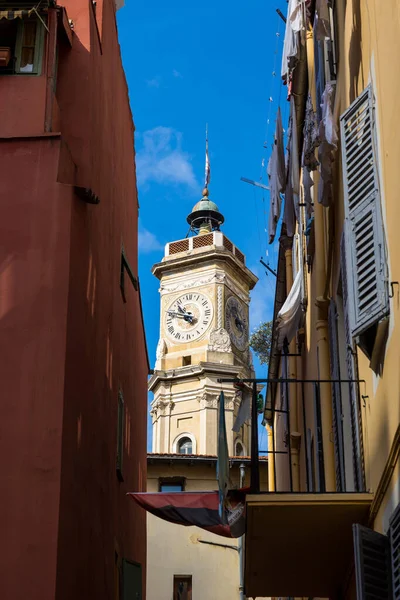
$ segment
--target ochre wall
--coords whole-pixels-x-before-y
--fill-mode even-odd
[[[147,549],[148,570],[147,583],[147,600],[171,600],[173,592],[173,575],[192,575],[193,597],[227,600],[239,599],[239,556],[237,550],[200,543],[199,539],[219,544],[223,544],[237,548],[238,540],[215,535],[197,527],[184,527],[164,521],[148,513],[147,518]],[[155,492],[159,490],[159,478],[176,476],[185,477],[185,491],[211,491],[217,489],[216,472],[216,463],[206,465],[202,464],[182,465],[177,461],[172,464],[148,464],[147,492]],[[267,490],[267,464],[261,466],[261,490]],[[230,472],[233,486],[239,484],[239,466],[233,466]],[[244,485],[249,485],[250,467],[246,465]]]
[[[337,29],[338,75],[335,113],[340,116],[368,84],[372,83],[376,103],[375,108],[377,147],[377,161],[381,192],[382,207],[388,255],[389,281],[400,281],[399,261],[400,241],[398,230],[400,207],[398,200],[398,158],[400,154],[400,126],[397,118],[400,90],[400,82],[393,74],[393,65],[400,52],[400,1],[381,3],[377,0],[341,0],[336,2],[338,25]],[[359,378],[367,383],[361,385],[362,403],[363,433],[367,490],[376,491],[383,472],[400,418],[400,382],[399,373],[400,337],[399,322],[400,290],[395,286],[394,296],[390,301],[390,326],[382,376],[376,376],[369,367],[369,359],[358,349]],[[328,270],[328,244],[330,238],[333,245],[332,273],[328,285],[328,294],[337,300],[339,307],[339,328],[343,328],[343,318],[340,312],[339,284],[340,270],[340,242],[344,218],[343,176],[341,162],[341,149],[339,144],[334,167],[334,203],[331,209],[334,223],[333,238],[329,229],[328,211],[324,208],[325,255],[317,248],[311,273],[308,277],[308,298],[305,347],[302,359],[298,359],[298,372],[305,378],[317,378],[316,330],[317,321],[315,275],[315,261],[325,256],[325,269]],[[398,477],[395,472],[373,527],[380,531],[386,531],[398,488]],[[351,469],[351,436],[344,435],[347,469]],[[313,429],[313,409],[310,401],[306,407],[307,423]],[[304,457],[304,444],[301,457],[303,487],[305,484]],[[317,184],[314,188],[314,197],[317,198]],[[303,417],[299,414],[300,424]]]

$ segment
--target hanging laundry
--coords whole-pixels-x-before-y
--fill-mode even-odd
[[[239,408],[232,430],[237,433],[241,430],[240,429],[245,422],[251,418],[251,408],[252,394],[250,390],[246,389],[241,391],[241,397],[242,395],[241,402]]]
[[[300,193],[300,186],[299,163],[299,154],[298,135],[295,102],[293,97],[291,97],[290,102],[290,112],[292,125],[291,128],[290,159],[290,173],[293,190],[293,193],[298,196]]]
[[[223,525],[227,525],[226,500],[229,483],[229,458],[227,440],[225,417],[225,403],[223,390],[221,391],[219,399],[218,437],[217,450],[217,476],[219,492],[219,516]]]
[[[333,201],[333,164],[335,160],[335,151],[337,150],[338,142],[337,126],[333,115],[334,111],[334,104],[336,88],[336,82],[328,82],[323,93],[321,106],[322,112],[322,118],[319,127],[319,132],[321,143],[319,147],[318,154],[320,165],[320,172],[321,178],[318,193],[318,202],[326,207],[330,206]]]
[[[269,161],[267,171],[269,179],[270,195],[270,205],[268,230],[269,236],[269,243],[273,242],[275,237],[277,222],[279,221],[281,210],[281,198],[280,193],[284,192],[286,179],[285,164],[283,141],[283,130],[280,107],[278,110],[273,151]]]
[[[294,280],[293,284],[284,304],[277,315],[276,327],[277,335],[277,346],[280,351],[281,350],[286,339],[289,344],[294,337],[300,324],[301,319],[303,312],[301,302],[302,276],[302,270],[299,270]]]
[[[313,212],[313,201],[312,196],[311,189],[314,185],[314,182],[308,169],[309,168],[303,168],[303,179],[304,197],[304,201],[306,205],[305,209],[307,221]]]
[[[307,167],[309,171],[317,169],[319,163],[315,155],[315,151],[321,142],[319,135],[319,131],[317,117],[313,107],[310,91],[307,98],[303,131],[304,137],[302,160],[302,166]]]
[[[286,24],[282,62],[281,75],[285,82],[287,82],[289,73],[296,65],[300,56],[300,46],[305,33],[305,5],[304,0],[289,0]]]
[[[286,159],[287,177],[285,196],[284,215],[283,220],[286,226],[287,234],[291,238],[295,232],[295,219],[299,220],[299,199],[300,187],[299,166],[298,143],[296,112],[294,98],[290,98],[290,115],[288,133],[288,138]]]
[[[316,0],[315,13],[315,31],[316,39],[322,41],[326,39],[331,39],[331,28],[329,10],[328,4],[328,0]]]

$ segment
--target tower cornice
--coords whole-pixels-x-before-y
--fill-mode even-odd
[[[222,378],[242,378],[243,374],[246,370],[242,365],[230,365],[207,362],[201,362],[197,365],[193,365],[184,367],[180,367],[166,370],[155,370],[148,382],[148,390],[153,392],[159,383],[172,381],[175,382],[202,376],[206,376],[209,374],[218,375]]]
[[[250,289],[254,289],[253,288],[259,279],[231,252],[222,247],[211,246],[205,250],[201,249],[186,252],[176,256],[170,256],[166,257],[160,262],[152,266],[152,273],[159,279],[168,274],[180,273],[193,267],[212,265],[219,262],[229,264],[240,273],[240,277],[244,280]]]

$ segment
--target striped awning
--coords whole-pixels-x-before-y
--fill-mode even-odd
[[[13,20],[17,18],[22,18],[20,19],[29,18],[31,15],[35,10],[35,8],[31,8],[30,10],[25,9],[17,10],[4,10],[0,11],[0,20],[2,19]]]

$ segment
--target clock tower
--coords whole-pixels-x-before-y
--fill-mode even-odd
[[[151,405],[153,429],[153,453],[217,455],[217,416],[220,391],[224,390],[229,455],[233,456],[250,455],[250,426],[247,421],[238,432],[231,431],[241,400],[241,392],[229,383],[219,383],[219,378],[250,378],[253,374],[249,344],[249,292],[257,282],[257,277],[245,266],[245,255],[219,230],[225,219],[216,204],[209,199],[208,189],[204,188],[202,199],[196,204],[187,219],[192,236],[167,243],[162,261],[154,265],[152,272],[160,281],[160,333],[154,373],[149,381],[149,389],[155,395]]]

